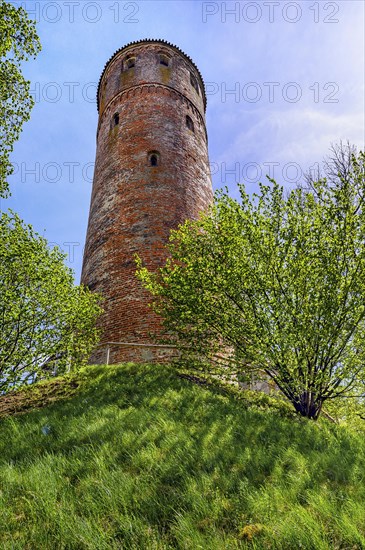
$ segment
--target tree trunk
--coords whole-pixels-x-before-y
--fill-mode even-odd
[[[298,412],[303,416],[315,420],[317,420],[320,414],[322,408],[323,400],[312,392],[307,391],[302,393],[302,394],[294,400],[293,399],[293,404],[297,412]]]

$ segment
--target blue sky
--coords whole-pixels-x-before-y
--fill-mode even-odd
[[[227,185],[233,197],[237,195],[236,181],[245,182],[252,193],[268,173],[283,184],[290,186],[328,153],[331,143],[347,140],[364,150],[364,3],[360,0],[328,1],[197,1],[153,0],[131,1],[13,1],[24,7],[36,19],[43,49],[38,58],[25,66],[24,72],[31,81],[36,104],[12,157],[17,172],[11,177],[12,198],[0,201],[1,210],[12,208],[41,234],[68,253],[68,265],[75,270],[75,281],[79,282],[92,182],[97,116],[95,96],[97,82],[105,64],[114,52],[128,42],[145,38],[160,38],[176,44],[195,61],[205,80],[208,95],[207,120],[210,158],[214,189]]]

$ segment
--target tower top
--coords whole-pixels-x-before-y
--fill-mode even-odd
[[[192,59],[179,48],[175,45],[165,40],[161,39],[150,39],[146,38],[137,41],[133,41],[128,43],[117,50],[109,59],[105,65],[99,80],[97,91],[97,108],[99,113],[99,94],[102,80],[107,69],[109,65],[115,57],[122,53],[126,53],[128,49],[133,48],[140,45],[155,44],[159,44],[163,47],[164,46],[174,50],[184,57],[195,69],[199,78],[201,82],[201,87],[203,96],[204,108],[205,110],[206,106],[206,94],[204,82],[201,74],[197,66]]]

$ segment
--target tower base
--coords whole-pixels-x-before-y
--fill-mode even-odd
[[[150,344],[126,343],[116,343],[111,342],[99,344],[89,359],[89,364],[116,364],[126,362],[130,362],[142,364],[151,363],[169,363],[174,359],[178,357],[178,350],[173,346]]]

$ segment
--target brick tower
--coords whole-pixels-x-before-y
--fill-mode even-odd
[[[106,362],[106,349],[110,347],[109,363],[131,360],[139,362],[161,359],[162,349],[143,346],[109,346],[108,342],[122,342],[144,344],[154,343],[151,335],[159,332],[159,319],[148,306],[149,296],[135,277],[134,256],[137,252],[147,267],[154,269],[163,264],[166,254],[165,246],[171,230],[188,218],[197,218],[200,211],[207,209],[213,198],[208,158],[205,119],[206,98],[202,76],[193,61],[177,47],[165,41],[144,39],[124,46],[109,59],[100,78],[97,95],[99,116],[95,168],[81,282],[104,297],[104,313],[100,320],[102,331],[101,345],[93,354],[90,362],[101,363]]]

